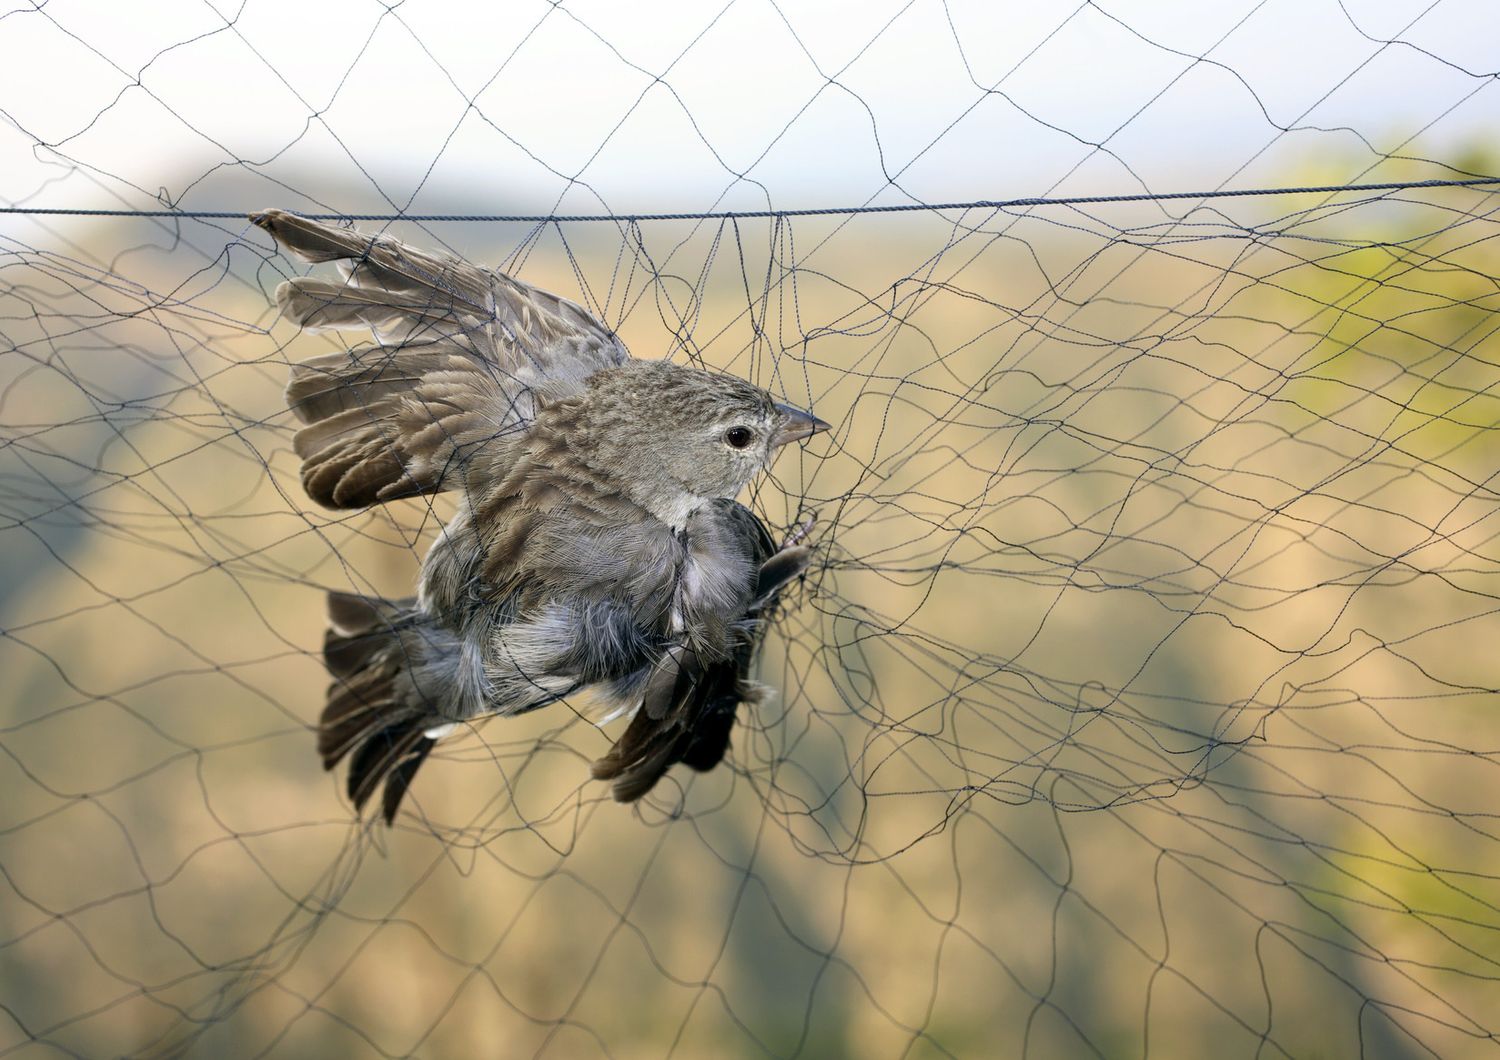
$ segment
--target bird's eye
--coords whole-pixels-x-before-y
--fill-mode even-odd
[[[754,437],[752,432],[749,428],[742,426],[733,426],[726,431],[724,437],[726,443],[736,449],[743,449],[749,446]]]

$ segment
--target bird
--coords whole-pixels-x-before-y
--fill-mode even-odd
[[[323,659],[331,679],[317,729],[317,749],[328,771],[348,758],[347,791],[358,815],[383,784],[379,813],[390,826],[414,777],[438,741],[479,718],[519,715],[566,699],[593,702],[600,724],[626,717],[627,728],[590,770],[622,804],[643,798],[675,764],[706,772],[724,760],[739,707],[767,693],[752,675],[768,616],[786,586],[805,572],[813,555],[804,526],[779,542],[737,497],[786,446],[831,429],[828,423],[735,375],[631,355],[617,335],[582,306],[493,269],[376,234],[266,208],[249,219],[304,263],[336,263],[337,278],[300,275],[279,284],[274,297],[282,317],[307,331],[360,330],[373,339],[293,364],[284,399],[300,425],[292,440],[308,498],[332,510],[358,510],[405,498],[453,492],[458,504],[422,560],[414,596],[394,600],[330,590]]]

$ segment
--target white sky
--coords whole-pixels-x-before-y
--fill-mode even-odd
[[[0,1],[0,200],[50,206],[148,206],[159,187],[186,208],[235,209],[267,203],[344,209],[621,211],[765,206],[763,184],[776,207],[1023,196],[1059,189],[1066,192],[1174,190],[1281,183],[1295,158],[1338,158],[1339,180],[1394,150],[1452,163],[1466,144],[1500,140],[1500,5],[1490,0],[1116,0],[1084,5],[956,0],[621,2],[610,0],[490,3],[413,0],[387,8],[370,0],[168,0],[147,5],[108,0]]]

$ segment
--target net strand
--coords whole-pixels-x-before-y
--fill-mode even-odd
[[[1008,210],[1028,208],[1248,198],[1306,194],[1333,194],[1401,191],[1435,188],[1479,188],[1500,185],[1500,177],[1469,178],[1290,186],[1286,187],[1131,193],[1078,196],[1028,197],[990,200],[984,199],[957,202],[881,204],[786,209],[584,214],[539,214],[306,212],[300,215],[321,221],[348,222],[354,221],[440,223],[636,223],[662,221],[739,220],[901,213],[935,213]],[[158,210],[9,206],[0,208],[0,214],[26,216],[62,216],[216,220],[245,220],[253,211],[164,209]]]

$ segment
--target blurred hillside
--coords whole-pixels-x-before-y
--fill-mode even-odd
[[[1500,236],[1494,189],[1425,189],[1374,196],[1293,196],[1225,203],[585,226],[395,224],[391,233],[495,263],[594,308],[639,356],[691,359],[749,377],[837,425],[780,461],[748,501],[781,530],[813,514],[820,563],[785,603],[760,675],[781,693],[736,728],[731,768],[666,783],[638,810],[612,804],[586,768],[613,738],[560,708],[489,725],[441,747],[394,831],[361,827],[313,752],[325,588],[402,596],[452,503],[407,501],[353,516],[321,511],[301,494],[282,392],[288,365],[336,343],[278,322],[269,293],[294,267],[246,224],[129,222],[7,232],[1,246],[0,489],[0,785],[0,1054],[401,1055],[938,1055],[1479,1055],[1494,1046],[1500,891],[1493,821],[1500,582],[1495,484],[1500,416]]]

